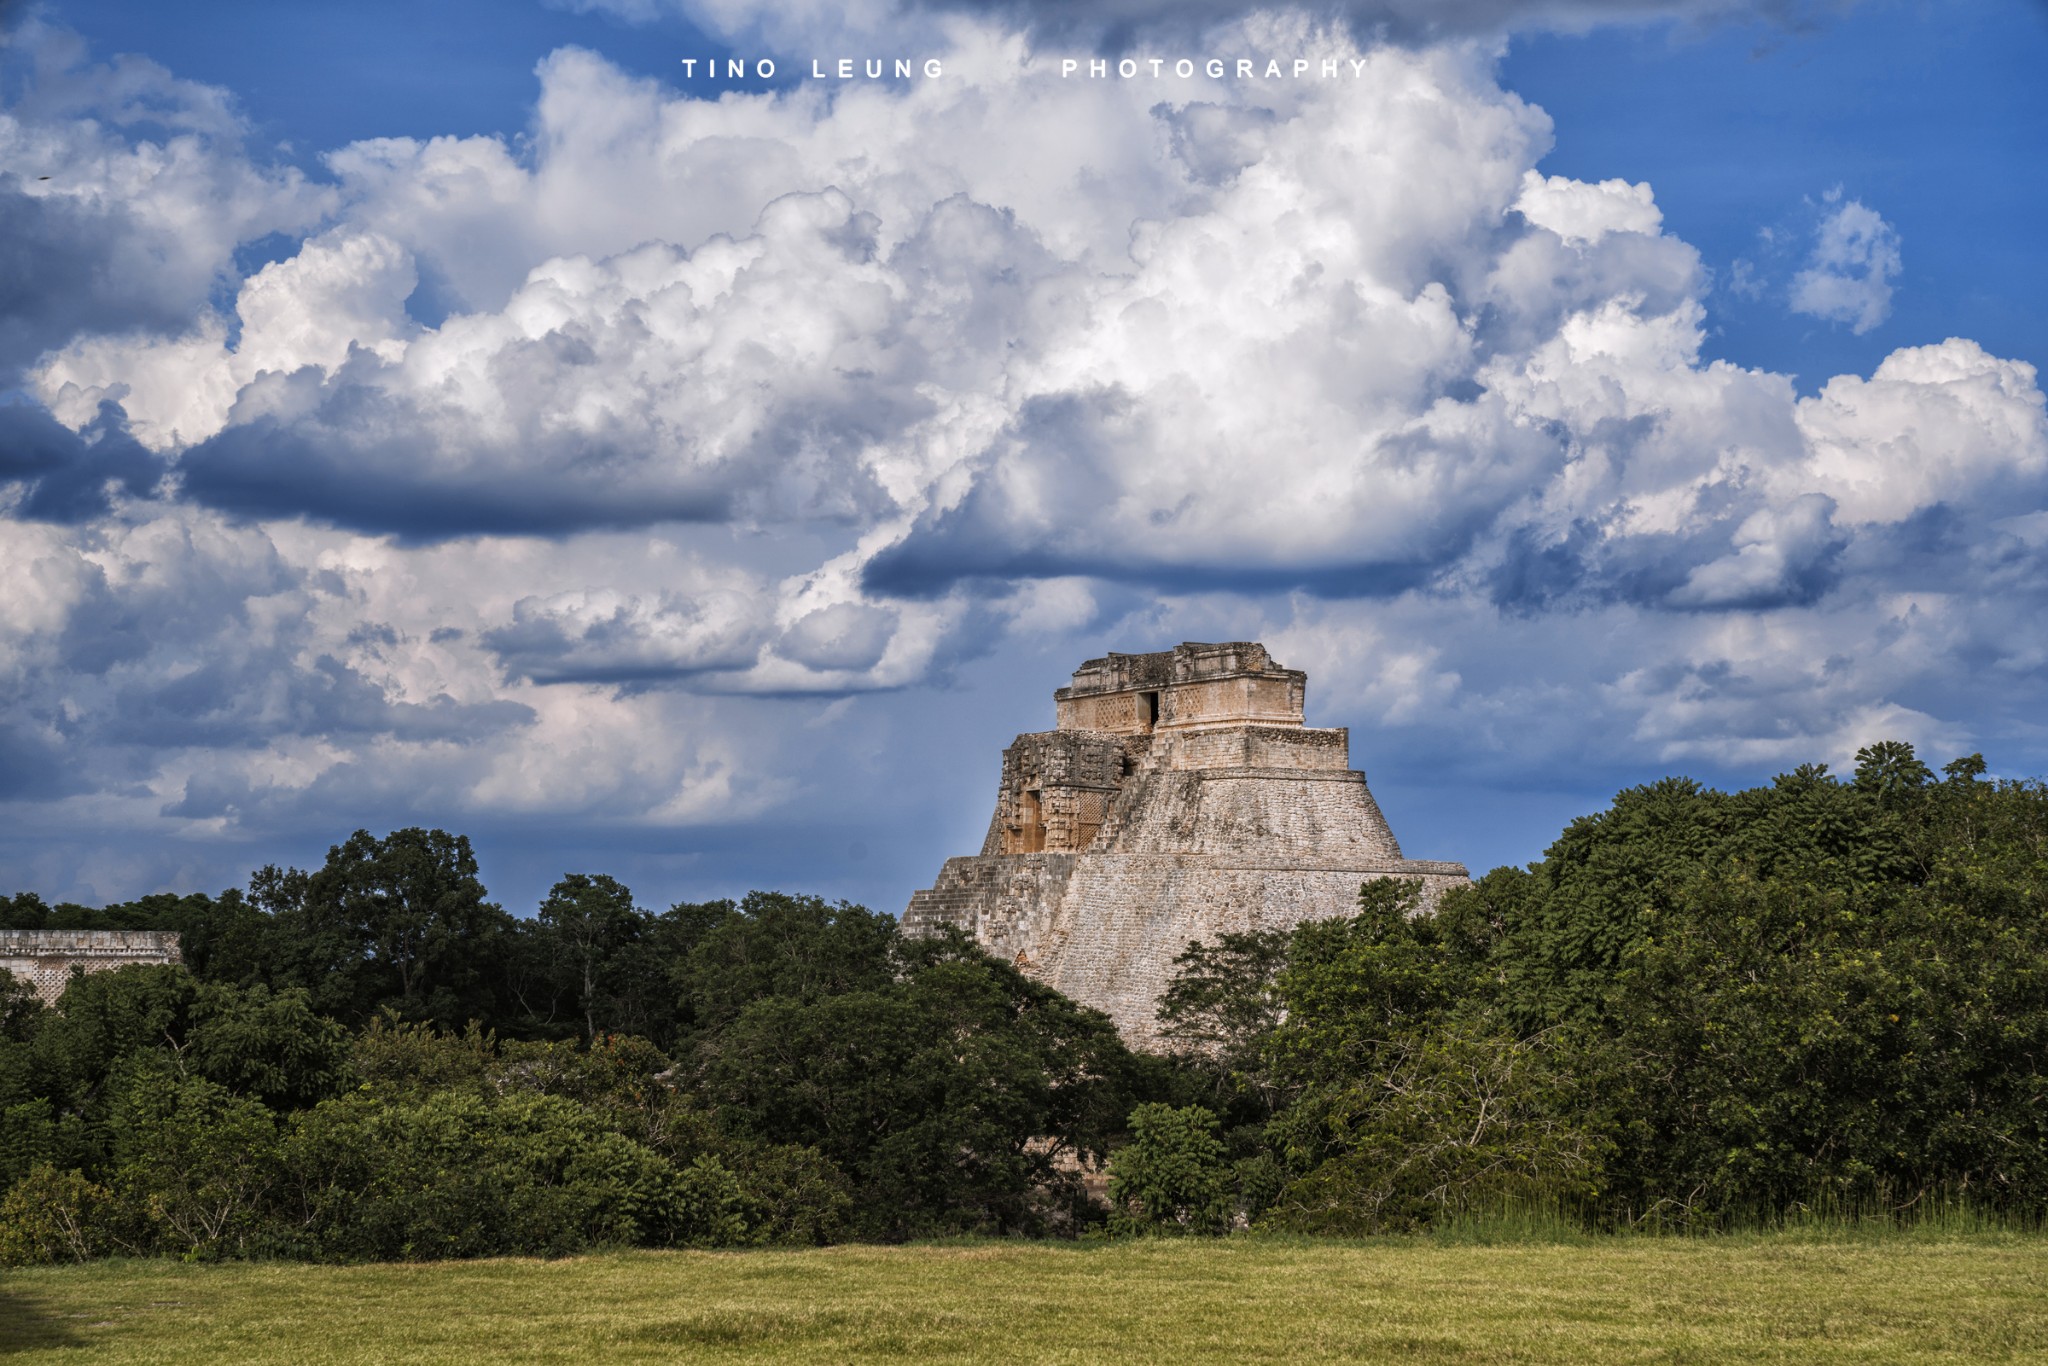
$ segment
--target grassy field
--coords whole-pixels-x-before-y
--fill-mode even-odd
[[[888,1361],[1035,1362],[1317,1360],[1428,1362],[1978,1362],[2048,1359],[2048,1238],[1984,1234],[1957,1238],[1632,1238],[1562,1244],[1294,1243],[1255,1240],[1077,1246],[992,1244],[737,1253],[630,1253],[550,1262],[506,1261],[336,1268],[280,1264],[203,1266],[144,1261],[0,1273],[0,1354],[18,1361],[221,1362]]]

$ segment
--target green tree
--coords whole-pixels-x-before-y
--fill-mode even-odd
[[[831,904],[818,897],[752,892],[736,907],[715,902],[706,907],[678,907],[670,914],[670,939],[688,941],[688,950],[673,969],[680,992],[680,1009],[694,1028],[716,1030],[729,1026],[754,1002],[769,998],[810,1002],[861,989],[882,987],[895,979],[897,931],[894,919],[845,902]]]
[[[1356,1065],[1386,1037],[1436,1021],[1463,998],[1471,983],[1472,966],[1440,933],[1435,917],[1416,917],[1421,887],[1410,880],[1378,879],[1362,885],[1356,917],[1304,923],[1295,931],[1286,969],[1276,980],[1276,989],[1287,1015],[1286,1025],[1272,1035],[1267,1048],[1280,1086],[1307,1086]]]
[[[1021,1232],[1068,1224],[1082,1213],[1077,1161],[1105,1151],[1109,1134],[1128,1107],[1129,1056],[1109,1022],[952,935],[902,941],[884,916],[850,934],[844,922],[871,914],[853,907],[809,919],[815,939],[808,946],[792,943],[793,927],[778,909],[775,942],[788,951],[765,976],[783,987],[747,1003],[728,1023],[699,1032],[692,1045],[710,1099],[730,1131],[771,1143],[814,1148],[851,1179],[856,1231],[882,1239],[958,1231]],[[703,951],[724,962],[739,936],[711,936]],[[851,961],[830,962],[836,948]]]
[[[1447,1215],[1487,1205],[1586,1199],[1596,1190],[1606,1145],[1599,1109],[1575,1077],[1580,1059],[1566,1060],[1559,1034],[1519,1035],[1487,1007],[1489,957],[1497,929],[1481,897],[1452,900],[1435,916],[1417,916],[1419,888],[1413,883],[1379,879],[1362,887],[1357,917],[1299,926],[1276,987],[1286,1013],[1267,1043],[1277,1081],[1291,1090],[1295,1101],[1266,1130],[1288,1180],[1261,1223],[1308,1231],[1364,1233],[1415,1228]]]
[[[1597,1099],[1589,1094],[1575,1057],[1552,1037],[1516,1038],[1478,1023],[1447,1021],[1432,1027],[1403,1029],[1349,1054],[1360,1063],[1350,1076],[1330,1077],[1310,1087],[1270,1131],[1288,1166],[1302,1174],[1277,1193],[1261,1226],[1316,1233],[1363,1234],[1414,1230],[1454,1214],[1533,1208],[1587,1210],[1602,1190],[1605,1163],[1614,1146]]]
[[[596,1116],[565,1098],[521,1092],[431,1091],[415,1099],[369,1089],[330,1100],[294,1117],[280,1156],[286,1182],[282,1207],[295,1251],[323,1259],[421,1260],[510,1254],[561,1255],[604,1246],[729,1238],[728,1191],[715,1167],[687,1176],[644,1146],[606,1129]]]
[[[109,1124],[125,1077],[144,1060],[159,1060],[177,1076],[206,1081],[234,1095],[281,1108],[309,1105],[343,1085],[350,1041],[339,1023],[313,1013],[305,992],[199,982],[179,966],[134,965],[75,977],[54,1009],[41,1013],[28,1039],[0,1042],[0,1186],[25,1175],[30,1165],[41,1160],[105,1174],[112,1160]]]
[[[1514,1037],[1562,1037],[1617,1127],[1605,1184],[1609,1217],[1715,1223],[1812,1203],[1902,1205],[1950,1190],[1995,1205],[2039,1208],[2048,1194],[2036,1155],[2042,1151],[2041,1102],[2048,1097],[2048,982],[2048,796],[2039,783],[1987,782],[1981,755],[1950,763],[1939,783],[1905,743],[1881,742],[1862,749],[1851,783],[1806,764],[1762,787],[1728,795],[1675,779],[1619,793],[1609,811],[1574,822],[1531,871],[1499,870],[1444,901],[1437,937],[1475,965],[1457,1014]]]
[[[305,1108],[339,1091],[344,1085],[351,1040],[339,1022],[314,1012],[309,993],[297,987],[274,992],[260,985],[241,989],[208,981],[200,984],[191,1001],[181,1061],[191,1072],[277,1110]]]
[[[266,1107],[201,1077],[181,1075],[173,1062],[162,1055],[142,1054],[125,1066],[109,1121],[115,1167],[112,1185],[147,1214],[163,1247],[192,1259],[248,1255],[259,1239],[268,1194],[278,1177],[278,1135],[276,1118]]]
[[[545,956],[552,997],[564,1001],[576,1020],[587,1043],[602,1030],[649,1032],[650,1017],[663,985],[645,950],[654,918],[634,905],[631,890],[606,875],[571,874],[557,882],[539,908],[533,935]]]
[[[12,896],[0,897],[0,930],[38,930],[48,928],[49,909],[41,897],[33,892],[22,892]]]
[[[1913,746],[1904,742],[1887,740],[1877,742],[1858,751],[1854,782],[1856,789],[1874,794],[1887,808],[1894,808],[1908,800],[1933,779],[1933,772],[1916,756]]]
[[[1162,1038],[1190,1066],[1213,1077],[1213,1098],[1226,1104],[1240,1097],[1250,1099],[1261,1118],[1269,1118],[1280,1104],[1280,1093],[1266,1064],[1266,1045],[1285,1012],[1275,981],[1286,965],[1293,934],[1285,929],[1222,934],[1213,945],[1195,941],[1174,959],[1175,974],[1162,995],[1156,1012]]]
[[[238,889],[229,888],[215,898],[197,894],[177,899],[159,909],[155,926],[179,933],[181,961],[196,977],[241,986],[277,984],[289,975],[291,956],[281,939],[276,921]]]
[[[323,1012],[360,1024],[386,1005],[407,1017],[455,1026],[471,1019],[496,1019],[501,1013],[497,997],[512,919],[488,899],[469,840],[440,830],[407,828],[379,840],[363,830],[330,849],[324,866],[310,875],[267,867],[251,883],[257,901],[274,906],[282,928],[299,947],[299,977]]]
[[[1682,1220],[1772,1213],[1821,1200],[1847,1206],[1907,1203],[1952,1189],[1994,1203],[2036,1206],[2048,1197],[2048,949],[2038,902],[1983,900],[1958,905],[1927,889],[1840,889],[1817,893],[1781,882],[1730,878],[1697,883],[1629,956],[1617,985],[1607,1027],[1632,1066],[1620,1075],[1632,1124],[1633,1187],[1622,1192],[1635,1208]]]
[[[1123,1234],[1219,1234],[1227,1230],[1232,1215],[1231,1172],[1218,1131],[1218,1116],[1200,1105],[1180,1108],[1154,1103],[1137,1106],[1129,1116],[1130,1139],[1112,1154],[1109,1166],[1110,1231]]]
[[[0,1042],[24,1043],[35,1033],[46,1009],[29,982],[17,979],[4,969],[0,969]]]

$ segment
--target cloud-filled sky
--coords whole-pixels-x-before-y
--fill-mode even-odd
[[[1050,691],[1090,655],[1251,638],[1310,675],[1310,722],[1343,725],[1409,853],[1487,866],[1536,858],[1563,820],[1664,771],[1744,784],[1890,736],[1940,761],[1978,749],[2006,776],[2048,772],[2048,411],[2048,276],[2039,253],[2048,14],[2034,3],[1750,5],[1731,0],[1361,0],[1297,10],[1139,0],[745,5],[726,0],[298,7],[54,2],[7,11],[0,80],[0,887],[86,900],[231,885],[266,860],[310,862],[356,826],[440,825],[475,837],[491,887],[520,912],[566,871],[615,872],[653,905],[773,885],[898,907],[986,826],[1001,746],[1051,722]],[[909,62],[910,77],[813,78],[845,57]],[[701,75],[711,59],[776,63],[739,81]]]

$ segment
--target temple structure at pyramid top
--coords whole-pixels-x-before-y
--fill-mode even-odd
[[[1055,695],[1056,730],[1019,735],[1004,753],[996,804],[980,854],[948,859],[933,887],[913,895],[903,921],[914,932],[950,923],[1072,997],[1108,1011],[1128,1039],[1140,1045],[1156,1042],[1154,1012],[1177,955],[1194,939],[1354,913],[1361,882],[1395,876],[1421,882],[1425,906],[1468,876],[1462,864],[1405,859],[1361,772],[1351,769],[1347,730],[1305,725],[1306,674],[1277,665],[1262,644],[1183,644],[1171,650],[1088,660]]]

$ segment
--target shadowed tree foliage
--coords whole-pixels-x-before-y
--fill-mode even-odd
[[[1289,1176],[1263,1215],[1266,1224],[1311,1233],[1374,1233],[1414,1229],[1444,1216],[1508,1205],[1564,1203],[1596,1195],[1607,1142],[1572,1065],[1575,1060],[1552,1036],[1520,1037],[1498,1016],[1472,1011],[1476,960],[1468,930],[1457,915],[1420,916],[1418,883],[1381,880],[1363,884],[1357,917],[1300,926],[1273,988],[1286,1013],[1266,1039],[1265,1050],[1275,1081],[1293,1100],[1266,1128],[1278,1168]]]
[[[1283,1003],[1274,981],[1285,964],[1294,937],[1286,930],[1222,934],[1213,945],[1196,941],[1174,959],[1176,974],[1161,997],[1157,1012],[1161,1038],[1197,1072],[1214,1077],[1212,1100],[1234,1110],[1248,1107],[1262,1120],[1270,1117],[1279,1104],[1279,1092],[1266,1065],[1265,1044],[1283,1015]]]
[[[630,889],[606,875],[571,874],[556,883],[515,945],[514,991],[526,1017],[525,1031],[543,1036],[574,1031],[589,1043],[603,1031],[651,1035],[661,1032],[671,1015],[669,985],[652,940],[657,917],[635,905]]]
[[[310,990],[319,1009],[348,1021],[362,1023],[382,1008],[449,1026],[498,1018],[513,920],[487,898],[468,839],[438,830],[407,828],[380,839],[360,830],[330,851],[322,868],[310,874],[265,867],[251,881],[256,899],[274,914],[294,957],[295,981]]]
[[[305,992],[199,982],[180,967],[134,966],[74,978],[53,1011],[43,1012],[27,1038],[0,1046],[0,1179],[19,1179],[35,1161],[91,1167],[108,1159],[111,1116],[136,1058],[168,1058],[177,1076],[200,1080],[268,1106],[310,1105],[345,1085],[349,1036],[339,1023],[315,1013]]]
[[[1463,1016],[1500,1021],[1515,1034],[1545,1033],[1603,1098],[1614,1156],[1605,1166],[1603,1202],[1613,1218],[1717,1222],[1811,1204],[1901,1206],[1950,1192],[1993,1206],[2039,1209],[2048,1204],[2048,1107],[2048,796],[2037,782],[1985,782],[1981,755],[1949,763],[1939,781],[1905,743],[1885,742],[1860,750],[1851,782],[1806,765],[1759,788],[1727,795],[1676,779],[1620,793],[1609,811],[1575,821],[1529,873],[1500,870],[1446,901],[1442,922],[1461,925],[1472,971]]]
[[[279,926],[282,976],[332,962],[326,997],[343,1019],[369,1011],[357,1033],[318,1009],[309,990],[202,980],[180,967],[133,967],[79,977],[53,1011],[22,1003],[0,1048],[0,1188],[20,1186],[0,1252],[15,1259],[104,1252],[400,1258],[570,1251],[608,1243],[735,1245],[954,1231],[1041,1232],[1091,1219],[1076,1167],[1103,1154],[1145,1076],[1101,1013],[1085,1010],[955,937],[904,941],[893,919],[841,902],[765,893],[648,915],[614,879],[565,877],[534,922],[498,926],[461,842],[400,831],[339,846],[321,871],[265,870],[247,903]],[[556,1019],[537,1018],[529,995],[500,1014],[514,1029],[566,1037],[502,1040],[483,1016],[456,1030],[433,1021],[485,975],[458,971],[473,951],[517,981],[537,960],[561,995]],[[614,1030],[636,1011],[677,1050]],[[509,939],[525,958],[492,959]]]
[[[0,981],[0,1262],[130,1254],[347,1258],[557,1253],[616,1243],[735,1246],[937,1234],[1070,1232],[1113,1215],[1119,1228],[1215,1229],[1240,1223],[1323,1232],[1383,1232],[1529,1205],[1597,1225],[1727,1227],[1813,1208],[1902,1211],[1953,1198],[2029,1220],[2048,1215],[2048,800],[2039,782],[1992,781],[1977,754],[1932,771],[1904,744],[1869,746],[1846,782],[1813,764],[1733,794],[1674,777],[1631,790],[1564,830],[1540,863],[1495,871],[1423,914],[1411,882],[1367,882],[1352,917],[1190,946],[1160,1010],[1172,1056],[1133,1056],[1106,1020],[953,935],[905,940],[894,920],[843,902],[773,893],[647,911],[600,873],[563,877],[532,919],[513,920],[487,899],[468,842],[440,831],[357,832],[313,872],[265,867],[242,894],[155,896],[95,909],[8,897],[0,915],[24,927],[176,929],[188,937],[186,967],[129,967],[76,978],[53,1010]],[[1110,1158],[1115,1209],[1088,1203],[1080,1176]]]
[[[736,906],[720,902],[696,909],[696,933],[673,975],[684,1007],[696,1029],[716,1031],[731,1026],[752,1003],[770,998],[808,1004],[833,996],[884,986],[896,978],[898,933],[894,919],[845,902],[831,904],[818,897],[754,892]],[[680,906],[670,914],[680,917],[686,910]]]
[[[742,914],[699,945],[696,981],[745,964],[763,988],[749,999],[727,994],[703,1013],[694,1051],[708,1096],[730,1128],[775,1143],[813,1146],[852,1178],[855,1226],[869,1236],[891,1239],[936,1232],[1025,1232],[1070,1225],[1079,1213],[1080,1187],[1069,1160],[1101,1155],[1130,1102],[1134,1067],[1106,1015],[1079,1006],[954,936],[903,940],[891,919],[847,906],[793,905],[785,898],[750,899],[761,915]]]
[[[16,979],[6,969],[0,969],[0,1041],[25,1042],[38,1027],[44,1011],[42,1004],[29,982]]]

